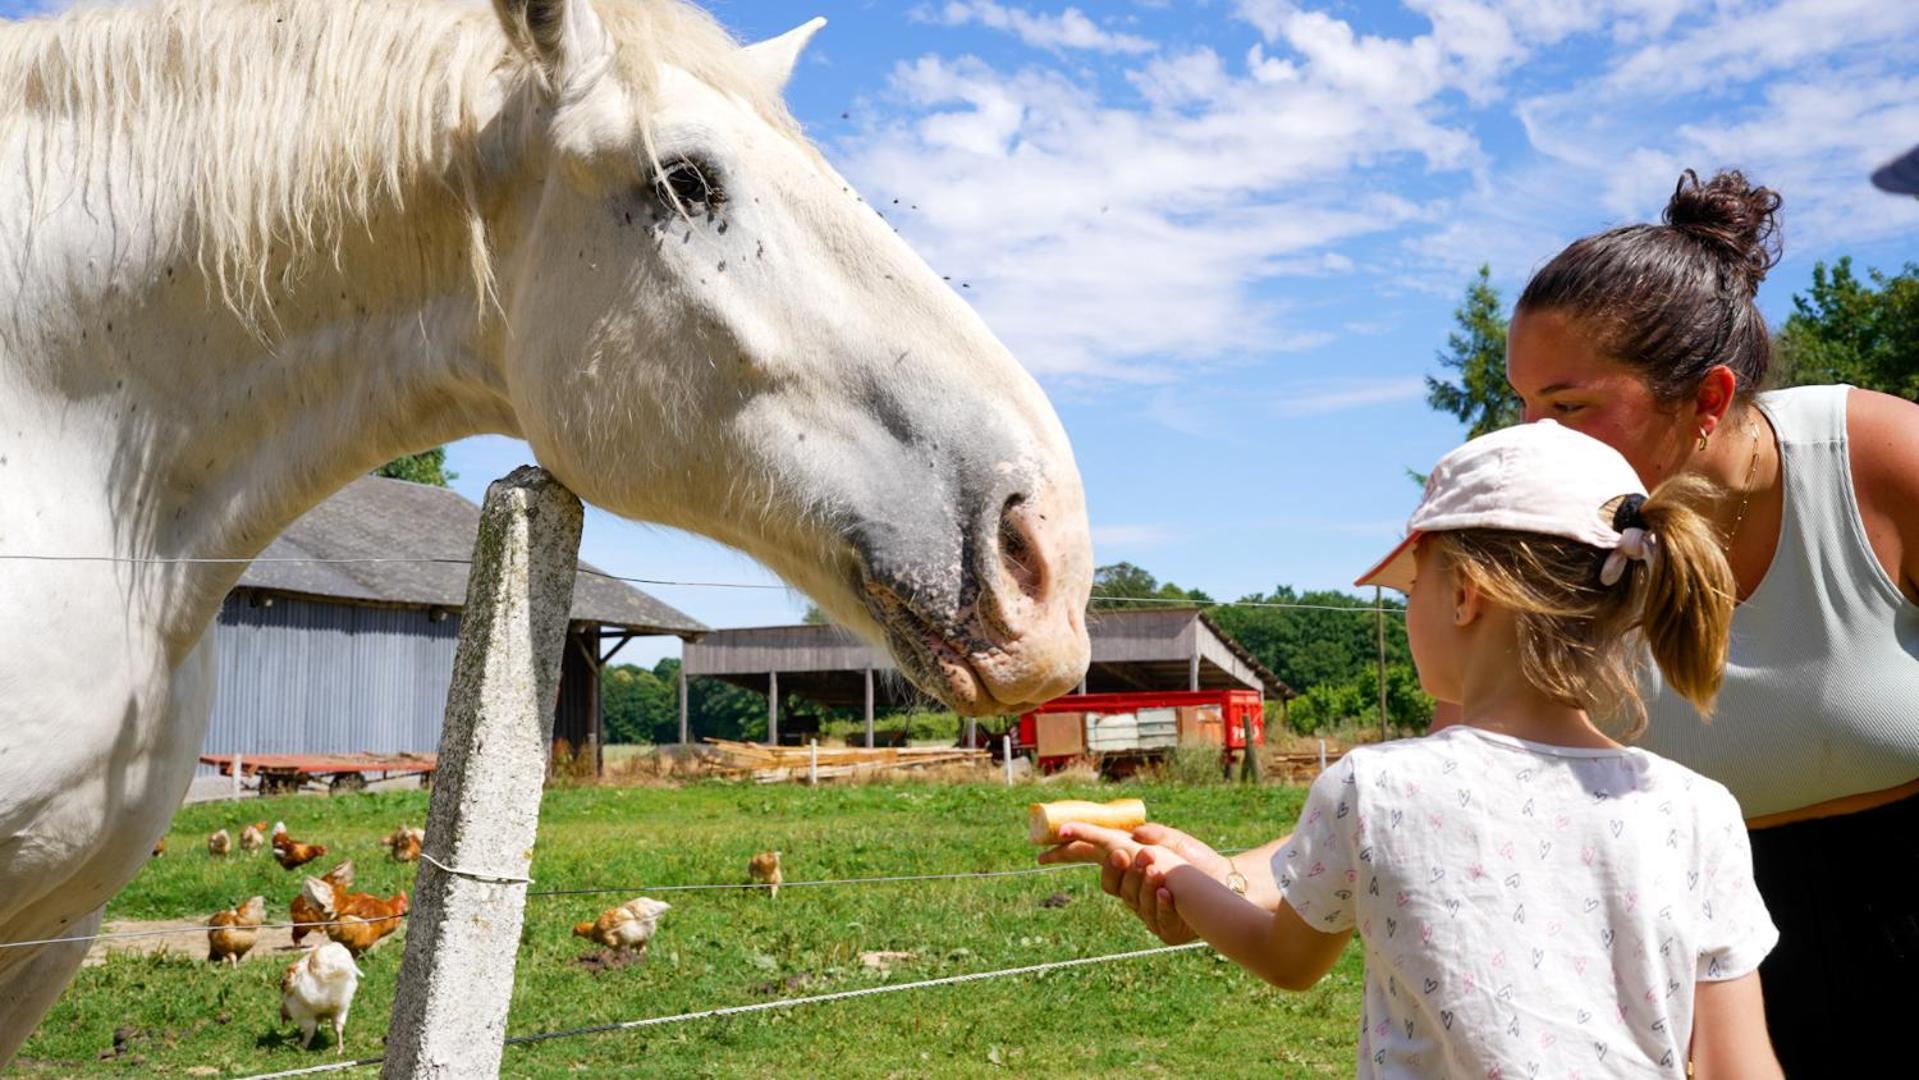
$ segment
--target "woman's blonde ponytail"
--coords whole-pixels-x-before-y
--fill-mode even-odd
[[[1641,590],[1642,634],[1667,685],[1694,705],[1702,717],[1709,717],[1723,677],[1736,585],[1717,532],[1703,510],[1714,500],[1716,488],[1702,479],[1682,476],[1666,480],[1640,508],[1639,514],[1658,545],[1657,554],[1634,579]]]

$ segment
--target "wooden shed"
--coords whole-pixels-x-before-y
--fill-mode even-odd
[[[688,737],[685,709],[687,678],[710,677],[769,695],[769,741],[779,742],[779,697],[790,692],[827,706],[864,709],[870,739],[875,708],[905,706],[926,700],[901,676],[884,650],[873,648],[848,631],[828,624],[716,630],[685,645],[682,672],[682,741]],[[1288,687],[1200,609],[1162,607],[1149,609],[1100,609],[1087,614],[1093,656],[1081,693],[1155,690],[1252,689],[1277,700],[1294,696]]]
[[[201,752],[228,754],[434,751],[438,747],[480,508],[452,490],[369,476],[355,481],[299,519],[250,565],[224,603],[215,628],[218,678],[212,721]],[[575,589],[555,722],[555,738],[598,759],[601,741],[600,668],[629,641],[638,636],[670,635],[691,640],[709,628],[629,584],[600,576],[584,562]]]

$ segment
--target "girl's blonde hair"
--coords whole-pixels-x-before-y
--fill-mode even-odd
[[[1649,650],[1667,684],[1709,718],[1722,679],[1736,588],[1719,536],[1703,510],[1717,497],[1717,489],[1700,478],[1676,477],[1661,484],[1637,511],[1646,531],[1657,540],[1656,554],[1647,562],[1627,562],[1625,574],[1611,587],[1601,583],[1600,570],[1609,553],[1573,539],[1488,528],[1438,532],[1426,535],[1440,564],[1451,568],[1493,602],[1515,614],[1522,673],[1542,693],[1597,717],[1627,721],[1626,739],[1636,738],[1646,727],[1646,713],[1634,675],[1643,646]]]

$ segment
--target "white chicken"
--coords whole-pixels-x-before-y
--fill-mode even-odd
[[[670,904],[647,897],[641,897],[605,911],[595,921],[577,923],[572,930],[574,935],[596,942],[615,951],[637,950],[642,958],[661,914],[670,909]]]
[[[335,1037],[334,1053],[342,1053],[344,1027],[362,972],[345,946],[331,941],[312,949],[288,968],[281,982],[282,996],[281,1020],[296,1022],[303,1034],[302,1048],[309,1048],[320,1021],[330,1021]]]

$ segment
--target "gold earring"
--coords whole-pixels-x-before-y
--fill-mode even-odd
[[[1705,430],[1701,429],[1696,446],[1696,451],[1703,452],[1708,449],[1709,441],[1709,436]]]

